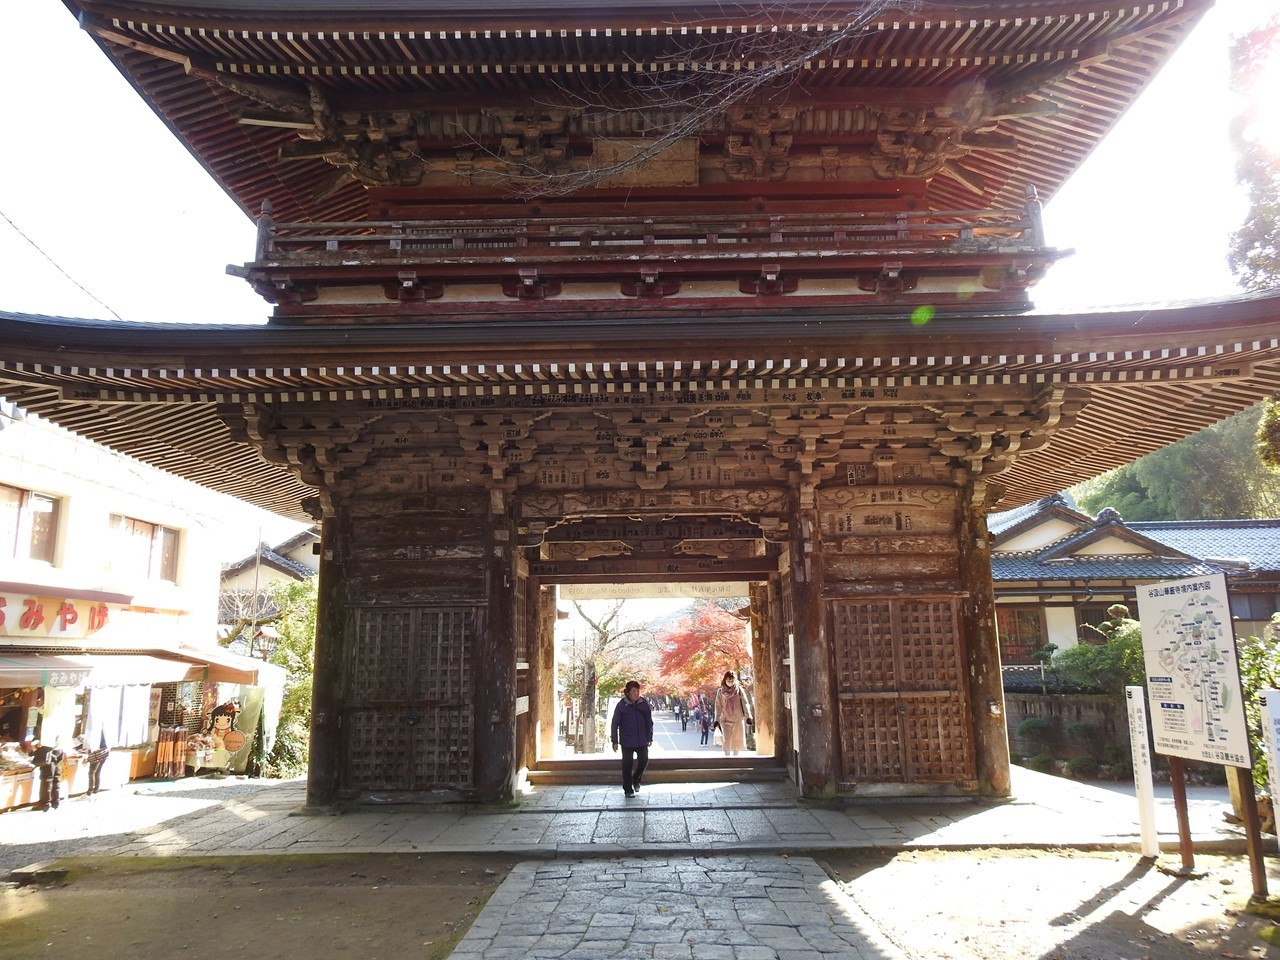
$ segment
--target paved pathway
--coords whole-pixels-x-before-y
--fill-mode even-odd
[[[692,856],[522,863],[513,870],[451,956],[451,960],[519,960],[523,958],[564,958],[570,960],[814,960],[851,957],[855,960],[899,960],[902,956],[812,859],[801,857],[727,855],[703,858]]]
[[[646,784],[638,798],[626,800],[617,786],[530,787],[509,807],[371,805],[344,811],[306,811],[302,782],[197,779],[143,784],[67,801],[54,812],[14,811],[0,815],[0,875],[33,862],[74,855],[134,856],[485,851],[520,860],[454,954],[455,960],[510,960],[556,956],[568,960],[754,960],[838,958],[896,960],[901,957],[807,855],[833,850],[989,847],[1077,847],[1137,850],[1138,829],[1134,799],[1117,792],[1014,768],[1014,799],[1006,803],[869,800],[830,806],[798,802],[790,785],[778,783]],[[1193,791],[1192,833],[1200,851],[1243,850],[1242,831],[1222,820],[1229,803],[1224,788]],[[1158,802],[1158,827],[1165,849],[1176,849],[1176,822],[1170,800]]]
[[[513,806],[494,809],[463,806],[365,806],[341,812],[304,810],[305,788],[301,781],[189,780],[147,783],[66,801],[54,812],[19,810],[0,815],[0,874],[36,860],[69,855],[228,855],[265,852],[471,852],[478,849],[531,857],[619,856],[628,854],[815,853],[828,849],[1004,846],[1136,849],[1138,841],[1136,802],[1121,793],[1014,768],[1015,800],[994,804],[971,801],[868,801],[828,807],[797,801],[790,785],[781,783],[646,784],[638,798],[626,800],[617,786],[530,787]],[[1193,836],[1201,849],[1241,849],[1243,832],[1221,819],[1229,805],[1225,789],[1209,788],[1191,802]],[[1171,800],[1158,801],[1157,825],[1165,846],[1175,845],[1177,829]]]

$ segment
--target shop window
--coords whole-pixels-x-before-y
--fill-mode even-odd
[[[179,532],[175,529],[120,515],[112,515],[113,550],[109,564],[110,572],[154,580],[177,583]]]
[[[1002,663],[1006,665],[1032,665],[1038,663],[1033,654],[1045,645],[1045,627],[1041,609],[1037,607],[1014,607],[997,605],[996,610],[997,629],[1001,653]]]
[[[0,484],[0,557],[39,561],[52,564],[55,558],[61,502],[58,498],[32,491]]]

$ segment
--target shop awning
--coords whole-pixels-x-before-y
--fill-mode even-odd
[[[202,679],[259,686],[282,686],[287,671],[283,668],[260,660],[239,655],[222,647],[198,646],[180,642],[177,655],[185,658],[201,660],[203,666],[207,664],[207,675],[202,675]]]
[[[110,686],[204,679],[206,665],[139,655],[86,654],[80,655],[0,654],[0,687],[51,686],[55,687]]]

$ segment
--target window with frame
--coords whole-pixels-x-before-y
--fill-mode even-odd
[[[1233,592],[1230,597],[1230,607],[1233,618],[1246,621],[1270,622],[1273,614],[1280,610],[1280,595],[1269,593],[1239,593]]]
[[[171,583],[177,583],[179,530],[117,514],[110,516],[113,538],[113,550],[109,565],[111,572]]]
[[[1102,624],[1113,619],[1108,611],[1110,607],[1116,603],[1124,603],[1130,610],[1132,615],[1136,615],[1136,599],[1134,602],[1116,601],[1083,603],[1076,606],[1077,634],[1078,642],[1098,645],[1106,641],[1106,634],[1099,629]]]
[[[1033,665],[1038,663],[1033,654],[1045,645],[1045,626],[1042,610],[1037,607],[1017,607],[996,605],[996,620],[1002,663],[1006,665]]]
[[[0,484],[0,557],[39,561],[52,564],[55,559],[61,509],[61,499],[43,493]]]

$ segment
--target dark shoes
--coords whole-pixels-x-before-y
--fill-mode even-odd
[[[632,791],[624,791],[624,796],[629,799],[633,798],[637,795]]]

